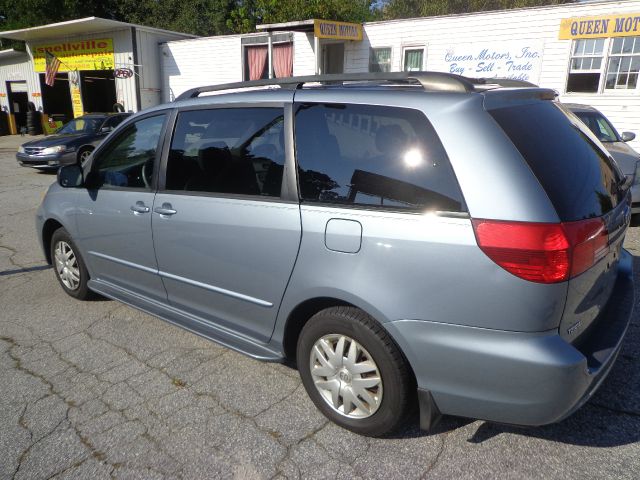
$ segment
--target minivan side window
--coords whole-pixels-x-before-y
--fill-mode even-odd
[[[462,195],[443,146],[425,115],[415,109],[381,106],[342,104],[300,104],[295,115],[295,138],[300,194],[303,201],[406,210],[462,212],[465,208]]]
[[[282,108],[218,108],[180,112],[177,119],[166,169],[166,190],[187,192],[250,195],[269,197],[280,197],[285,157],[284,140],[284,117]]]
[[[150,189],[153,176],[155,159],[159,141],[166,117],[166,113],[156,116],[144,118],[128,125],[121,135],[107,145],[97,156],[95,168],[97,172],[102,186],[107,186],[125,188],[143,188]]]

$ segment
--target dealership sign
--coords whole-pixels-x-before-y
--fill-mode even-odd
[[[439,68],[451,73],[466,76],[472,78],[505,78],[528,81],[534,83],[538,83],[540,75],[543,46],[543,41],[519,41],[517,42],[504,42],[487,44],[478,42],[455,45],[446,50],[442,59],[444,65]]]
[[[98,39],[75,41],[70,41],[34,46],[32,50],[36,72],[45,72],[46,67],[45,62],[45,52],[49,51],[61,61],[59,72],[66,72],[76,70],[109,70],[114,68],[114,59],[113,42],[111,38]]]
[[[314,36],[318,38],[361,41],[363,37],[362,24],[344,22],[320,20],[314,19]]]
[[[577,17],[562,19],[560,24],[559,39],[601,38],[607,37],[640,36],[640,13],[630,13],[628,14],[607,15],[584,17]]]

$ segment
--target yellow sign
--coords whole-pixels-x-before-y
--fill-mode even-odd
[[[361,24],[343,22],[333,21],[329,21],[314,19],[314,37],[321,38],[343,40],[350,40],[361,41],[363,37],[362,28]]]
[[[114,59],[113,42],[111,38],[105,39],[98,39],[75,41],[70,41],[52,44],[41,45],[33,47],[33,53],[35,72],[46,72],[45,51],[49,51],[61,61],[59,71],[64,72],[76,70],[99,70],[114,69]]]
[[[84,113],[82,98],[80,89],[78,86],[70,85],[71,92],[72,106],[74,118],[76,118],[83,115]]]
[[[570,39],[593,38],[612,37],[635,36],[640,35],[640,13],[631,13],[627,14],[607,15],[599,16],[566,18],[561,20],[559,39]]]

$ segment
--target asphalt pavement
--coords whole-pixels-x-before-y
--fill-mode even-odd
[[[34,212],[55,175],[17,166],[14,155],[18,145],[29,137],[0,137],[0,479],[205,478],[346,478],[451,478],[638,479],[640,468],[640,322],[636,313],[617,364],[594,398],[573,416],[558,424],[536,428],[519,428],[448,417],[431,434],[419,431],[416,419],[393,438],[374,439],[358,436],[329,423],[309,401],[296,371],[283,365],[258,362],[112,300],[79,302],[64,294],[38,247],[34,225]],[[627,234],[626,246],[635,256],[636,275],[640,270],[640,227]]]

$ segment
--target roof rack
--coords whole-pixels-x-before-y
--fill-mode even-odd
[[[424,90],[446,92],[471,92],[476,90],[476,86],[485,85],[489,88],[493,85],[507,87],[535,87],[537,86],[528,82],[509,79],[474,79],[443,72],[398,72],[370,73],[333,74],[291,77],[276,79],[265,79],[205,86],[189,89],[178,96],[175,101],[196,98],[204,93],[219,91],[261,87],[276,86],[288,89],[299,89],[308,83],[319,83],[327,85],[354,82],[379,82],[413,84],[420,85]]]

